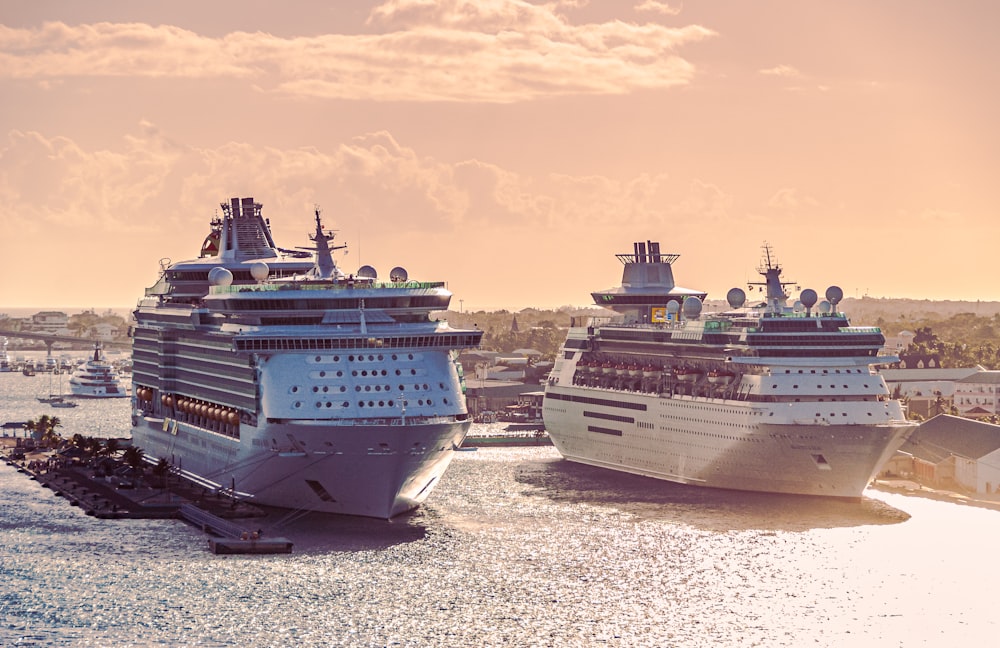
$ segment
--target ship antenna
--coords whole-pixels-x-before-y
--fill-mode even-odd
[[[789,295],[785,291],[786,286],[794,284],[794,282],[781,280],[782,269],[773,253],[773,248],[765,241],[762,246],[763,260],[756,270],[765,278],[763,282],[749,282],[748,286],[762,286],[766,290],[767,312],[780,313],[786,306]]]

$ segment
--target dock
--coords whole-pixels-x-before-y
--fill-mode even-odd
[[[199,528],[204,532],[215,537],[209,538],[209,545],[214,554],[262,554],[291,553],[293,544],[287,539],[282,537],[262,537],[259,531],[249,531],[244,527],[199,508],[192,504],[184,504],[179,507],[178,516]]]
[[[93,469],[83,464],[62,460],[53,454],[26,448],[12,437],[1,437],[0,451],[5,462],[88,515],[101,519],[181,519],[210,534],[209,547],[215,554],[255,554],[290,553],[293,545],[287,538],[263,537],[262,531],[247,521],[267,515],[262,509],[254,505],[205,488],[176,476],[161,488],[138,487],[126,482],[115,483],[95,474]],[[243,520],[242,525],[233,520]]]

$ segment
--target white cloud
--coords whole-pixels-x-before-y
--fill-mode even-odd
[[[759,74],[767,76],[774,76],[788,78],[801,78],[803,75],[799,70],[792,66],[783,64],[773,67],[759,70]]]
[[[677,5],[656,0],[645,0],[635,6],[635,10],[639,12],[647,12],[670,16],[679,15],[683,9],[683,5],[679,3]]]
[[[653,23],[635,24],[616,21],[575,25],[558,13],[559,5],[535,5],[517,0],[427,2],[422,0],[391,0],[374,9],[368,23],[380,33],[334,34],[287,38],[264,33],[233,32],[216,39],[174,26],[133,23],[103,23],[72,25],[52,21],[32,30],[0,26],[0,78],[33,79],[46,84],[74,77],[236,78],[262,89],[304,96],[361,100],[511,102],[571,94],[624,94],[640,88],[666,88],[689,83],[696,73],[693,65],[676,52],[683,46],[715,36],[713,31],[697,25],[669,27]]]
[[[418,231],[449,232],[471,227],[494,229],[533,227],[560,231],[579,226],[640,228],[661,223],[665,217],[722,218],[732,201],[720,188],[697,181],[686,187],[678,186],[665,174],[642,174],[625,180],[601,176],[525,175],[476,159],[446,164],[400,144],[388,131],[365,134],[324,151],[315,147],[286,149],[231,142],[211,149],[178,145],[151,124],[142,123],[138,132],[125,137],[115,148],[88,149],[65,137],[48,137],[36,132],[11,131],[0,154],[0,209],[28,228],[55,226],[89,229],[100,235],[133,231],[154,231],[207,221],[216,202],[235,195],[265,196],[269,211],[281,213],[307,213],[313,204],[323,204],[332,218],[378,223],[399,236]]]

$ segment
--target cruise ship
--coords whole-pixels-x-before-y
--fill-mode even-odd
[[[311,247],[291,249],[277,248],[260,204],[248,197],[221,204],[222,217],[214,219],[198,259],[176,263],[163,260],[161,277],[137,306],[133,336],[133,440],[152,460],[166,459],[187,477],[210,488],[266,506],[388,519],[421,505],[443,475],[471,425],[458,351],[480,346],[482,331],[454,329],[430,315],[447,309],[452,296],[443,282],[414,281],[397,265],[383,281],[371,265],[346,275],[334,260],[334,233],[324,229],[317,209]]]
[[[78,398],[125,398],[129,396],[125,382],[117,370],[106,358],[100,343],[95,341],[93,355],[73,371],[69,380],[70,394]],[[53,367],[58,367],[54,358],[51,358]],[[51,373],[57,369],[47,369]]]
[[[772,249],[765,243],[759,272],[763,280],[749,283],[750,294],[763,292],[765,298],[748,304],[747,291],[734,287],[727,295],[728,309],[716,314],[702,313],[706,292],[675,286],[672,266],[680,255],[661,253],[659,242],[635,242],[633,252],[616,255],[624,266],[621,286],[591,294],[598,305],[611,309],[616,315],[575,320],[546,384],[543,408],[544,425],[559,452],[568,460],[680,483],[727,489],[858,499],[886,459],[896,451],[915,424],[907,421],[901,403],[893,399],[876,366],[899,361],[895,357],[879,355],[885,338],[877,327],[853,326],[837,307],[844,294],[836,285],[827,289],[823,301],[808,287],[792,305]]]

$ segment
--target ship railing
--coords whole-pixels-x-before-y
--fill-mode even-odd
[[[314,290],[312,291],[367,289],[378,289],[382,290],[395,289],[427,289],[442,288],[446,286],[446,282],[424,282],[418,281],[392,282],[360,281],[356,283],[348,281],[312,283],[301,282],[246,284],[223,286],[212,286],[209,291],[213,294],[220,294],[244,292],[267,292],[297,290]]]

